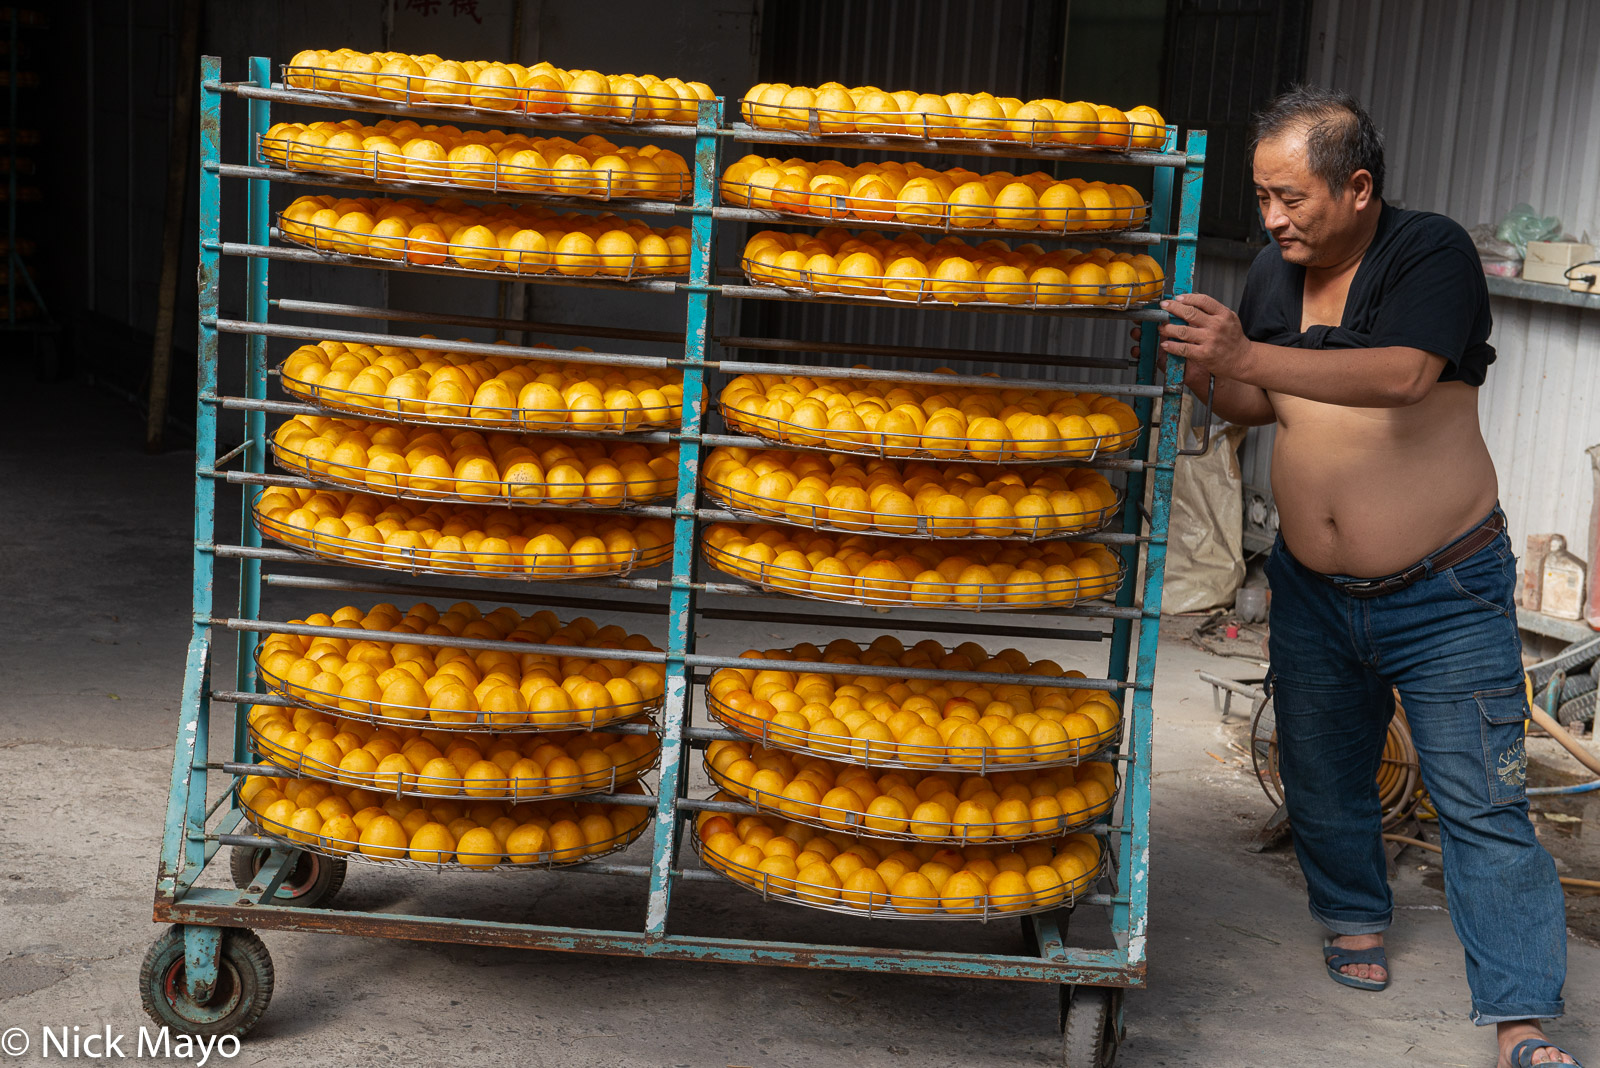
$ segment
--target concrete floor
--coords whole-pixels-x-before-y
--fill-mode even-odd
[[[191,458],[179,452],[150,458],[137,451],[139,428],[129,413],[74,385],[48,387],[0,422],[0,572],[5,636],[0,657],[0,1028],[23,1027],[36,1041],[39,1026],[81,1025],[132,1034],[145,1022],[134,983],[143,953],[159,932],[149,917],[187,629]],[[268,933],[279,982],[271,1008],[231,1064],[480,1063],[494,1059],[568,1068],[691,1066],[1016,1066],[1060,1063],[1054,987],[633,960]],[[1231,745],[1242,727],[1219,722],[1197,670],[1245,676],[1251,668],[1168,639],[1160,652],[1149,987],[1128,995],[1124,1066],[1493,1065],[1492,1035],[1470,1026],[1462,959],[1430,858],[1407,853],[1395,885],[1400,911],[1389,945],[1395,983],[1382,995],[1346,990],[1327,981],[1292,856],[1243,850],[1268,806]],[[626,880],[553,875],[416,876],[355,864],[340,903],[357,908],[540,920],[575,925],[638,925],[644,908],[641,889]],[[1007,949],[1019,946],[1014,924],[974,931],[953,925],[893,931],[758,899],[731,886],[687,884],[673,900],[681,927],[780,938],[916,940]],[[1566,993],[1570,1015],[1552,1033],[1581,1056],[1600,1061],[1594,990],[1600,989],[1600,948],[1575,934]],[[704,639],[717,650],[815,637],[790,628],[720,628]],[[268,614],[310,611],[311,599],[272,592]],[[74,410],[73,434],[58,433],[52,411]]]

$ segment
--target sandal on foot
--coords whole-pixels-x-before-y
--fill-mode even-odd
[[[1520,1042],[1511,1050],[1510,1063],[1516,1068],[1534,1068],[1532,1057],[1536,1050],[1547,1047],[1572,1058],[1575,1068],[1582,1068],[1574,1055],[1545,1038],[1533,1037]],[[1560,1068],[1561,1062],[1548,1062],[1556,1065]]]
[[[1389,980],[1375,981],[1344,974],[1339,969],[1353,965],[1374,965],[1384,968],[1387,975],[1388,969],[1385,948],[1380,946],[1362,950],[1348,950],[1332,945],[1331,938],[1324,941],[1324,960],[1329,975],[1336,983],[1361,990],[1380,991],[1386,989]]]

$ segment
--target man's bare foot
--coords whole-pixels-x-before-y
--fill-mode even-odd
[[[1356,951],[1382,946],[1384,940],[1382,934],[1363,934],[1361,935],[1335,936],[1331,943],[1334,947],[1345,950]],[[1374,982],[1386,982],[1389,974],[1382,966],[1371,964],[1350,964],[1338,969],[1340,973],[1351,977]]]
[[[1544,1039],[1544,1034],[1536,1021],[1526,1020],[1501,1023],[1497,1025],[1499,1052],[1497,1068],[1515,1068],[1510,1059],[1511,1051],[1521,1042],[1530,1038]],[[1561,1053],[1551,1045],[1534,1049],[1532,1056],[1532,1064],[1576,1064],[1572,1058]]]

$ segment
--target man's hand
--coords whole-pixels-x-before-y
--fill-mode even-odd
[[[1185,368],[1184,385],[1199,396],[1205,397],[1210,387],[1211,375],[1200,363],[1188,361]],[[1130,349],[1130,355],[1136,362],[1141,354],[1142,327],[1136,325],[1131,328],[1129,336],[1135,344]],[[1164,376],[1167,370],[1167,360],[1166,353],[1157,349],[1157,367]]]
[[[1183,321],[1160,326],[1161,351],[1188,359],[1186,383],[1198,392],[1197,380],[1202,382],[1208,377],[1242,379],[1252,356],[1252,344],[1245,335],[1237,315],[1215,299],[1202,294],[1184,294],[1162,303],[1162,309]]]

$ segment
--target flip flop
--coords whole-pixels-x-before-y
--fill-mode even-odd
[[[1325,963],[1329,975],[1336,983],[1361,990],[1381,991],[1387,988],[1387,979],[1381,982],[1364,979],[1342,973],[1339,969],[1351,965],[1377,965],[1389,972],[1384,946],[1378,946],[1363,950],[1347,950],[1331,945],[1331,939],[1325,939],[1323,950]]]
[[[1514,1068],[1534,1068],[1533,1053],[1540,1048],[1550,1048],[1573,1059],[1575,1068],[1582,1068],[1574,1055],[1544,1038],[1528,1038],[1517,1044],[1510,1053],[1510,1061]],[[1556,1064],[1559,1068],[1561,1062],[1548,1062]]]

